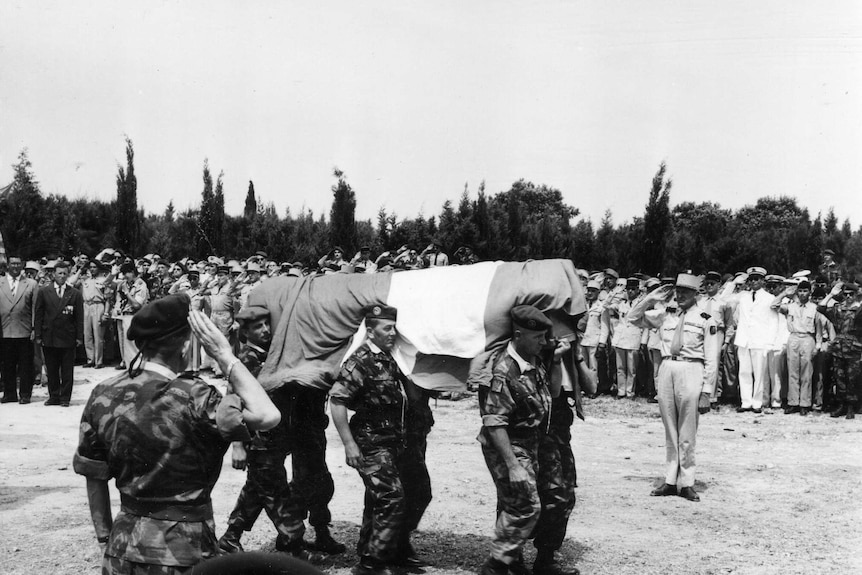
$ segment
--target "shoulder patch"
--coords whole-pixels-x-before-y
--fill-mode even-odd
[[[705,320],[707,320],[711,319],[712,316],[708,313],[707,312],[703,312],[699,315]]]

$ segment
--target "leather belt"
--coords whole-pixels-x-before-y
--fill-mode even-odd
[[[204,521],[213,517],[212,503],[208,500],[204,503],[190,504],[166,504],[141,501],[121,494],[121,511],[133,515],[162,520],[167,520],[183,522],[195,522]]]
[[[703,363],[703,360],[698,358],[694,358],[679,356],[665,356],[662,360],[679,361],[686,362]]]

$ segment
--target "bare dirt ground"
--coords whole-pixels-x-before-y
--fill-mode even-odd
[[[737,414],[728,407],[702,418],[698,439],[698,481],[701,503],[691,503],[677,497],[654,498],[647,495],[663,474],[664,434],[655,404],[603,398],[585,401],[587,422],[575,422],[573,444],[578,466],[578,501],[561,555],[585,574],[801,574],[862,573],[862,420],[831,419],[827,416]],[[72,408],[45,407],[46,388],[37,388],[31,405],[3,404],[0,413],[0,574],[63,574],[99,573],[100,554],[90,521],[83,479],[72,472],[71,461],[77,441],[77,427],[83,406],[97,380],[115,375],[114,370],[77,369]],[[457,402],[440,401],[434,406],[437,424],[429,438],[428,461],[435,497],[414,539],[418,551],[433,563],[428,575],[451,575],[475,572],[486,555],[493,529],[495,502],[493,486],[475,440],[479,419],[474,396]],[[337,489],[332,505],[334,534],[348,545],[348,552],[322,566],[329,574],[346,575],[356,558],[352,550],[358,534],[363,492],[359,476],[345,464],[340,440],[330,425],[328,459]],[[220,534],[246,475],[231,468],[228,457],[214,494],[216,523]],[[247,550],[273,550],[275,531],[263,515],[243,541]],[[527,547],[527,560],[532,561],[533,548]],[[119,497],[112,487],[115,508]]]

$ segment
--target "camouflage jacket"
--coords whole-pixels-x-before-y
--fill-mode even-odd
[[[250,441],[245,443],[245,448],[252,450],[286,450],[287,441],[286,428],[288,420],[287,411],[289,406],[283,388],[278,388],[269,392],[270,398],[282,414],[281,422],[274,428],[266,431],[256,431],[252,433]],[[267,351],[250,344],[245,344],[240,351],[239,358],[252,375],[257,378],[267,357]]]
[[[407,404],[406,390],[407,379],[389,353],[381,350],[373,351],[368,342],[364,342],[343,365],[330,394],[331,402],[342,405],[355,412],[350,421],[350,427],[356,441],[360,448],[371,445],[403,445],[405,437],[405,415]]]
[[[124,374],[95,386],[85,407],[81,420],[79,445],[73,460],[74,470],[81,475],[106,481],[112,477],[121,496],[121,510],[114,522],[105,555],[148,564],[182,566],[192,565],[216,553],[216,542],[210,495],[221,471],[223,456],[232,440],[249,440],[248,431],[242,419],[240,399],[234,395],[224,396],[200,379],[180,377],[161,365],[146,363],[143,371],[136,379]]]
[[[551,399],[546,372],[540,364],[521,371],[531,364],[520,365],[513,353],[512,343],[494,359],[492,378],[489,385],[479,386],[479,406],[484,428],[493,427],[506,427],[511,441],[516,442],[521,438],[537,438],[541,432],[547,431],[548,417],[551,405]]]
[[[848,299],[829,308],[818,306],[818,311],[829,318],[834,326],[836,334],[834,341],[830,343],[830,350],[833,356],[845,359],[859,359],[862,354],[862,303],[853,299]]]

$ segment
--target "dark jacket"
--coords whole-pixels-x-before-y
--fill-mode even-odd
[[[41,341],[44,347],[75,348],[78,340],[83,340],[83,299],[80,292],[76,289],[67,285],[61,302],[53,283],[38,289],[34,302],[34,328],[35,338]]]

